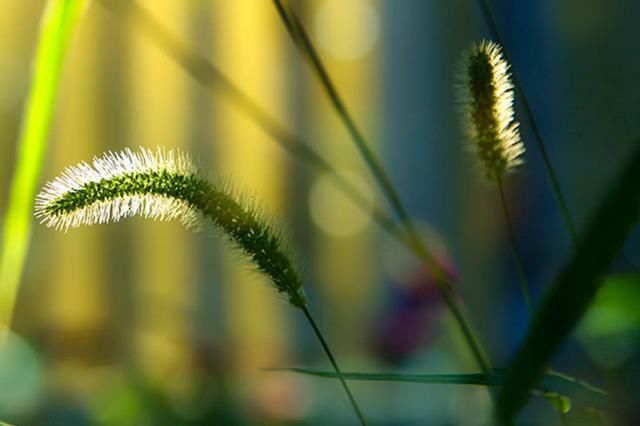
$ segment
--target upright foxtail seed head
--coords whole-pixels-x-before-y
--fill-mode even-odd
[[[513,88],[508,70],[509,66],[503,57],[499,44],[484,40],[470,48],[463,57],[459,90],[465,128],[473,150],[477,152],[484,166],[487,177],[494,181],[524,162],[521,157],[524,152],[524,148],[519,131],[519,123],[514,120],[513,100],[514,100]]]
[[[255,208],[245,206],[226,189],[212,184],[202,177],[188,156],[178,151],[159,149],[153,151],[142,148],[138,151],[127,149],[120,152],[109,152],[100,157],[94,157],[92,165],[83,163],[67,168],[59,177],[47,183],[36,199],[35,215],[45,225],[66,231],[70,228],[117,221],[123,218],[137,215],[158,220],[178,219],[189,227],[202,219],[210,221],[222,230],[235,246],[251,259],[260,271],[267,275],[278,291],[287,296],[290,303],[301,309],[307,304],[299,274],[284,249],[283,239],[278,231],[261,219]]]

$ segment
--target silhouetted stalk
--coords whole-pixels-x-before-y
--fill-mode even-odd
[[[533,310],[530,289],[522,261],[518,253],[515,235],[508,207],[505,195],[502,179],[498,178],[497,183],[500,195],[500,198],[505,221],[507,227],[511,253],[518,277],[519,282],[522,295],[526,305],[529,317],[532,317]]]
[[[471,351],[479,367],[487,374],[491,371],[489,364],[479,343],[456,301],[451,294],[451,278],[422,241],[384,167],[365,139],[363,133],[359,130],[345,104],[339,94],[317,52],[300,21],[293,10],[288,10],[280,0],[272,0],[285,27],[298,48],[309,63],[316,74],[329,98],[336,112],[348,131],[357,148],[403,227],[414,251],[432,272],[447,306],[461,330],[465,340]]]
[[[312,327],[335,371],[346,393],[353,408],[356,413],[361,424],[366,426],[366,421],[348,385],[342,376],[341,371],[324,337],[316,323],[307,306],[305,305],[302,309],[305,316]]]

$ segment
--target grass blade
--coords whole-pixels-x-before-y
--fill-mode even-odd
[[[490,375],[482,373],[474,374],[411,374],[379,373],[342,372],[341,377],[348,380],[369,381],[400,382],[431,384],[451,384],[487,386],[500,384],[500,378],[496,375]],[[320,377],[336,379],[340,377],[335,372],[301,368],[274,368],[266,371],[291,372]]]
[[[311,66],[327,95],[333,107],[374,177],[385,195],[393,210],[405,227],[411,221],[403,204],[382,163],[371,147],[363,133],[355,123],[353,117],[339,93],[318,53],[310,39],[304,27],[294,11],[286,7],[281,0],[273,0],[276,9],[291,38]]]
[[[376,373],[342,372],[340,377],[352,381],[399,382],[410,383],[491,386],[503,386],[508,371],[499,369],[490,374],[481,373],[465,374],[411,374],[389,373]],[[570,392],[589,393],[590,401],[595,404],[603,402],[607,396],[606,391],[585,382],[578,383],[572,378],[564,375],[553,373],[546,373],[542,385],[533,388],[534,393],[545,395],[552,393],[560,395]],[[338,375],[332,371],[326,371],[304,368],[274,368],[266,371],[291,372],[325,378],[337,379]]]
[[[44,10],[33,64],[30,89],[23,114],[17,152],[17,164],[12,180],[8,206],[4,222],[4,231],[0,263],[0,321],[9,328],[30,240],[33,201],[40,176],[46,150],[60,76],[67,48],[75,27],[87,3],[87,0],[49,0]]]
[[[529,390],[541,379],[554,353],[571,332],[591,303],[600,287],[609,266],[621,249],[624,242],[640,214],[640,192],[637,185],[640,180],[640,141],[638,141],[624,169],[605,195],[586,231],[579,246],[566,266],[558,275],[546,294],[523,343],[520,347],[512,363],[509,374],[498,400],[498,414],[502,423],[511,424],[518,411],[524,406],[530,394]]]

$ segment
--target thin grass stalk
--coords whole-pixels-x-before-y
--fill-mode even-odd
[[[531,293],[530,288],[520,255],[518,253],[514,230],[505,194],[502,177],[497,177],[497,183],[504,217],[507,228],[511,254],[518,277],[521,293],[526,305],[529,317],[531,317],[533,312]]]
[[[366,421],[346,381],[342,374],[340,369],[322,333],[316,323],[306,304],[302,309],[306,318],[312,327],[326,354],[339,379],[348,398],[360,422],[363,426],[366,425]]]
[[[41,18],[40,31],[33,63],[30,87],[22,118],[17,148],[16,168],[12,180],[8,205],[4,220],[0,267],[0,323],[10,327],[28,250],[31,232],[31,223],[32,201],[35,195],[47,149],[49,132],[53,115],[60,77],[68,45],[87,2],[86,0],[49,0],[46,4]]]
[[[480,343],[452,293],[452,278],[437,261],[431,252],[422,241],[382,163],[370,147],[363,134],[356,125],[346,105],[339,94],[306,31],[294,11],[288,8],[279,0],[273,0],[274,5],[285,27],[296,45],[313,69],[326,92],[336,112],[348,131],[357,148],[384,194],[404,229],[413,250],[424,263],[429,267],[435,278],[444,301],[462,332],[465,340],[471,351],[476,362],[483,372],[488,373],[492,370]]]

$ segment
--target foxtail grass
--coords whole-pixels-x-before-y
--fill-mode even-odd
[[[537,145],[542,157],[546,172],[551,184],[551,188],[563,221],[565,227],[575,250],[578,246],[579,240],[575,225],[571,215],[557,175],[553,166],[540,130],[539,126],[525,92],[516,72],[512,71],[513,86],[519,95],[534,136]],[[492,36],[502,48],[505,59],[510,62],[510,56],[506,49],[503,37],[487,0],[477,0],[484,19],[490,31]]]
[[[510,66],[504,58],[500,46],[492,42],[482,41],[471,48],[464,57],[461,70],[462,74],[460,85],[460,100],[462,104],[463,120],[469,140],[480,161],[487,178],[496,183],[508,233],[510,249],[520,284],[522,294],[530,317],[534,317],[529,285],[521,258],[518,253],[515,234],[507,203],[504,186],[505,175],[524,163],[521,158],[525,150],[518,129],[519,124],[514,118],[513,103],[514,95],[509,70]],[[552,392],[543,395],[564,415],[570,408],[567,398]],[[546,367],[547,372],[556,376],[565,378],[587,388],[587,384],[568,375]],[[498,412],[503,421],[511,421],[504,416],[505,408],[500,406]],[[506,396],[502,401],[512,400]]]
[[[477,156],[485,176],[497,185],[509,239],[511,253],[520,284],[522,294],[530,316],[532,311],[531,293],[522,261],[517,251],[515,234],[506,199],[503,180],[505,175],[513,171],[524,162],[522,158],[525,150],[519,131],[519,123],[515,119],[513,106],[514,96],[509,69],[509,65],[503,57],[501,47],[495,43],[484,40],[472,46],[464,55],[460,69],[459,96],[463,117],[463,123],[472,150]]]
[[[127,217],[136,216],[157,220],[179,220],[189,228],[206,221],[219,228],[236,249],[242,253],[269,279],[275,290],[293,306],[301,310],[311,326],[336,373],[340,376],[340,369],[330,348],[309,310],[301,276],[286,247],[286,243],[281,233],[263,219],[256,208],[248,205],[226,187],[214,184],[203,177],[188,156],[178,151],[159,149],[153,151],[142,148],[136,152],[128,149],[94,158],[92,164],[83,163],[67,168],[55,179],[47,183],[36,199],[35,216],[47,226],[66,231],[70,228],[114,222]],[[364,417],[345,379],[341,377],[341,383],[361,424],[366,424]]]

